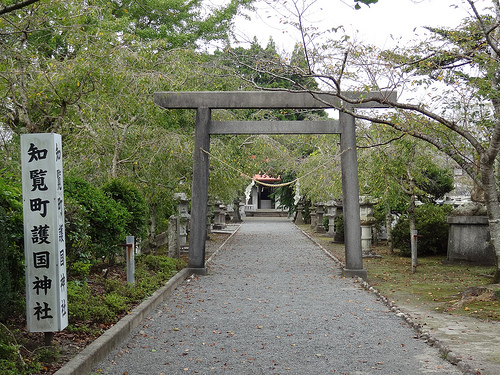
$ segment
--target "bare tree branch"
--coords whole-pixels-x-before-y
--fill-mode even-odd
[[[2,15],[13,12],[15,11],[31,5],[35,3],[41,1],[39,0],[26,0],[9,6],[3,7],[0,11],[0,15]]]

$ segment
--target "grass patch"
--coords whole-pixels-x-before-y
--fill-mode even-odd
[[[411,272],[411,259],[407,257],[402,257],[398,253],[390,254],[387,247],[381,246],[373,249],[383,258],[363,258],[363,264],[368,274],[368,282],[390,300],[400,304],[405,304],[424,309],[441,312],[469,316],[481,319],[500,320],[500,307],[499,292],[492,283],[495,267],[487,267],[451,264],[445,262],[446,258],[441,256],[419,257],[416,274]],[[299,226],[310,235],[327,250],[343,262],[345,262],[345,249],[343,244],[332,244],[332,239],[313,232],[308,226]],[[490,293],[485,293],[478,296],[467,297],[467,289],[473,287],[482,287],[486,285]]]

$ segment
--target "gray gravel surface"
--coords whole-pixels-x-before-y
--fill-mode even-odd
[[[130,338],[95,369],[95,373],[111,374],[312,374],[461,374],[457,368],[441,358],[438,351],[417,338],[414,331],[369,292],[363,289],[352,279],[344,279],[338,266],[289,221],[283,218],[246,219],[241,228],[215,257],[208,276],[191,277],[180,286],[168,301],[153,312],[135,331]]]

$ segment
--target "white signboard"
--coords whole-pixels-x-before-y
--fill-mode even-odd
[[[21,149],[24,229],[27,321],[28,331],[33,332],[55,332],[64,329],[68,323],[66,272],[63,178],[61,136],[57,134],[27,134],[21,136]]]

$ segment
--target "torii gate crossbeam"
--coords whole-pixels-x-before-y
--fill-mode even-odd
[[[197,109],[191,207],[191,219],[188,267],[197,274],[205,274],[205,250],[209,171],[209,155],[201,150],[210,151],[210,134],[341,134],[341,166],[344,212],[346,265],[342,273],[347,276],[359,276],[366,280],[367,274],[363,267],[362,256],[359,199],[359,188],[356,143],[355,117],[340,111],[340,121],[264,121],[260,122],[248,121],[217,122],[211,120],[211,109],[284,109],[357,108],[386,108],[385,101],[396,101],[396,92],[386,92],[343,93],[345,97],[358,103],[349,104],[328,93],[314,94],[305,92],[269,91],[239,91],[235,92],[159,92],[154,94],[155,103],[164,109]]]

